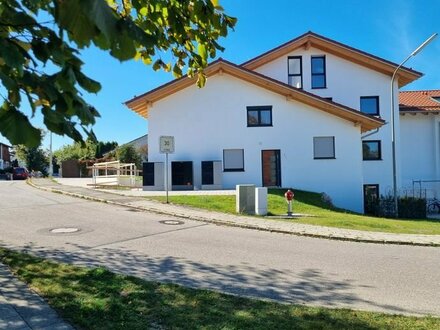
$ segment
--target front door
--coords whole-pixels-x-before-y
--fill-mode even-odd
[[[281,173],[280,154],[280,150],[262,150],[262,176],[263,186],[268,187],[281,187]]]
[[[377,215],[379,204],[379,185],[377,184],[366,184],[363,186],[364,194],[364,213],[367,214],[373,215]]]

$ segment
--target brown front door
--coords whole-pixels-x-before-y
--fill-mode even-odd
[[[262,176],[263,186],[268,187],[281,187],[281,173],[280,154],[280,150],[262,150]]]

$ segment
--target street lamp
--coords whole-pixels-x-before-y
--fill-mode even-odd
[[[394,110],[394,81],[396,77],[398,71],[410,58],[415,56],[436,37],[437,37],[438,33],[434,33],[419,46],[402,62],[398,66],[395,70],[392,76],[391,83],[391,119],[392,141],[392,154],[393,176],[393,189],[394,205],[395,217],[398,217],[398,208],[397,185],[397,181],[396,158],[396,154],[395,131],[395,116],[396,114]]]
[[[49,161],[49,176],[52,177],[53,175],[53,158],[52,141],[52,133],[50,130],[50,138]]]

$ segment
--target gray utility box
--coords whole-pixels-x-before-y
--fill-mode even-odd
[[[267,197],[268,189],[265,187],[259,187],[255,189],[255,211],[256,215],[260,215],[264,216],[267,215],[268,210],[267,209]]]
[[[164,162],[143,162],[143,191],[162,191],[165,189],[164,182]]]
[[[244,184],[240,185],[236,185],[236,212],[238,213],[251,214],[255,214],[255,185],[251,184]]]

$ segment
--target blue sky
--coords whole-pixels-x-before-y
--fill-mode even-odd
[[[395,62],[400,62],[420,44],[434,32],[440,32],[440,0],[316,0],[312,1],[282,0],[265,1],[261,0],[219,0],[227,13],[239,19],[234,32],[220,42],[227,49],[218,56],[239,64],[310,30],[340,42]],[[95,49],[82,50],[82,58],[85,63],[84,70],[90,77],[101,82],[103,87],[99,95],[85,95],[85,99],[99,110],[101,115],[93,129],[100,141],[116,141],[121,144],[134,139],[148,132],[147,121],[129,110],[121,103],[173,79],[171,73],[155,72],[140,62],[130,61],[122,64],[105,53]],[[424,77],[405,87],[405,90],[432,89],[440,89],[440,36],[426,48],[408,62],[407,66],[424,73]],[[53,135],[53,150],[72,142],[69,138]],[[31,120],[38,126],[42,126],[41,117],[37,116]],[[43,147],[48,148],[48,138],[44,138]],[[0,136],[0,142],[9,142]]]

